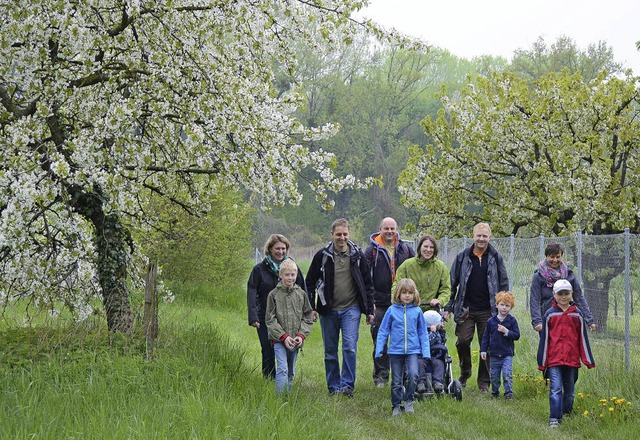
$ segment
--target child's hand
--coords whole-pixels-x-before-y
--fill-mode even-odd
[[[482,352],[481,351],[480,356],[482,360],[486,360],[487,357],[487,353],[486,352]]]
[[[430,331],[432,332],[436,332],[438,328],[438,325],[436,324],[430,326]]]
[[[291,350],[295,349],[296,345],[296,343],[294,339],[289,336],[288,335],[284,342],[286,348],[290,350]]]

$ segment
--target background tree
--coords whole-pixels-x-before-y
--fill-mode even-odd
[[[130,257],[136,246],[129,231],[140,226],[149,191],[193,214],[210,210],[208,195],[217,188],[209,181],[225,181],[257,194],[262,205],[300,202],[298,175],[304,169],[315,170],[308,182],[321,202],[329,203],[328,193],[359,184],[354,177],[336,178],[332,153],[308,150],[309,141],[333,134],[332,126],[307,129],[290,115],[301,102],[295,89],[278,96],[273,64],[285,71],[296,71],[296,56],[292,43],[314,46],[351,39],[353,31],[349,17],[363,2],[340,0],[318,3],[303,1],[132,1],[120,0],[61,2],[52,0],[32,1],[2,1],[0,9],[0,252],[0,296],[5,301],[19,297],[54,309],[63,302],[74,310],[87,309],[96,294],[101,295],[109,330],[128,332],[133,328],[127,281],[130,272]]]
[[[158,264],[164,277],[169,280],[182,283],[233,286],[233,280],[237,280],[240,285],[246,284],[244,277],[252,262],[246,258],[252,254],[250,237],[254,214],[248,203],[244,201],[241,192],[220,182],[214,193],[206,202],[216,208],[197,216],[190,215],[176,204],[167,204],[162,197],[151,193],[148,205],[145,209],[147,229],[134,235],[145,255]]]
[[[313,143],[314,147],[335,153],[338,160],[337,173],[345,172],[359,177],[372,176],[381,178],[380,185],[374,185],[368,190],[345,190],[337,196],[334,211],[320,212],[309,197],[298,207],[287,207],[272,213],[281,217],[290,227],[302,220],[311,230],[308,236],[325,236],[331,222],[335,217],[344,216],[352,220],[352,236],[359,241],[367,238],[371,231],[377,230],[379,219],[386,215],[392,215],[403,225],[407,216],[414,216],[400,204],[396,183],[398,175],[406,163],[409,146],[423,143],[427,140],[418,122],[425,116],[435,113],[441,104],[434,96],[441,82],[448,82],[453,89],[463,83],[466,75],[475,72],[473,63],[455,57],[446,51],[436,48],[422,48],[402,49],[398,45],[374,43],[366,34],[355,35],[352,45],[341,45],[338,51],[328,53],[308,52],[302,54],[298,79],[303,85],[307,105],[296,112],[302,122],[310,126],[321,126],[329,121],[337,122],[341,129],[333,138]]]
[[[584,80],[588,82],[596,78],[602,70],[606,70],[610,76],[622,72],[622,65],[614,61],[613,49],[603,41],[593,44],[589,44],[586,50],[579,49],[573,39],[567,36],[561,36],[555,42],[548,46],[543,37],[539,37],[529,50],[519,49],[515,51],[509,70],[519,73],[522,77],[532,80],[538,79],[551,72],[559,72],[565,69],[572,73],[579,72]]]
[[[638,106],[640,77],[608,78],[604,72],[594,80],[586,83],[579,73],[571,74],[565,70],[559,74],[551,73],[531,82],[507,71],[470,82],[456,98],[441,96],[444,107],[435,119],[427,118],[422,122],[431,142],[425,149],[414,148],[408,166],[401,176],[400,187],[405,204],[424,211],[420,226],[429,228],[437,234],[465,234],[477,221],[490,220],[494,235],[566,234],[580,229],[595,235],[619,233],[629,226],[634,233],[640,232],[640,195],[636,189],[640,181],[639,155],[640,125]],[[598,272],[599,292],[608,292],[608,283],[620,271]],[[597,251],[582,261],[586,269],[597,269]],[[589,284],[585,281],[588,301],[595,304],[607,298],[590,296]],[[598,307],[600,323],[606,323],[606,307]]]

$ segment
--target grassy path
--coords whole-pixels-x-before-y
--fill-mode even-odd
[[[514,365],[515,372],[520,378],[514,381],[514,401],[494,400],[476,389],[472,379],[465,390],[462,403],[445,397],[417,403],[415,414],[391,419],[389,388],[377,389],[371,379],[372,368],[371,353],[373,346],[368,326],[361,324],[358,352],[358,365],[355,398],[329,397],[325,386],[321,334],[317,322],[297,363],[297,372],[292,401],[317,406],[310,414],[318,420],[309,424],[325,430],[328,424],[345,427],[344,436],[329,436],[325,438],[357,438],[362,439],[403,438],[458,439],[537,439],[551,437],[562,439],[637,438],[639,425],[634,422],[606,423],[577,415],[570,418],[558,429],[551,430],[547,425],[548,401],[545,386],[532,378],[539,377],[534,358],[521,354],[531,351],[535,344],[525,337],[519,346]],[[259,345],[254,330],[247,325],[244,312],[215,311],[213,320],[223,333],[228,334],[233,344],[247,351],[244,360],[258,376],[260,368]],[[449,339],[453,339],[453,324],[447,324]],[[458,371],[454,363],[454,375]],[[276,438],[283,438],[275,433]]]

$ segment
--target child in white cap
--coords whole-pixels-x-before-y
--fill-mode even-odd
[[[588,341],[587,326],[582,314],[572,300],[572,287],[569,281],[565,279],[559,279],[553,285],[553,299],[550,307],[544,315],[538,352],[538,361],[539,369],[546,372],[550,382],[549,391],[550,415],[549,421],[550,427],[557,427],[562,421],[563,416],[572,412],[575,393],[575,384],[578,378],[578,369],[581,365],[581,361],[589,368],[594,368],[595,364]]]

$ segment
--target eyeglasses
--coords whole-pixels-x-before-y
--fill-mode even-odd
[[[567,296],[572,294],[572,291],[565,291],[567,290],[563,291],[556,292],[556,295],[561,296]]]

